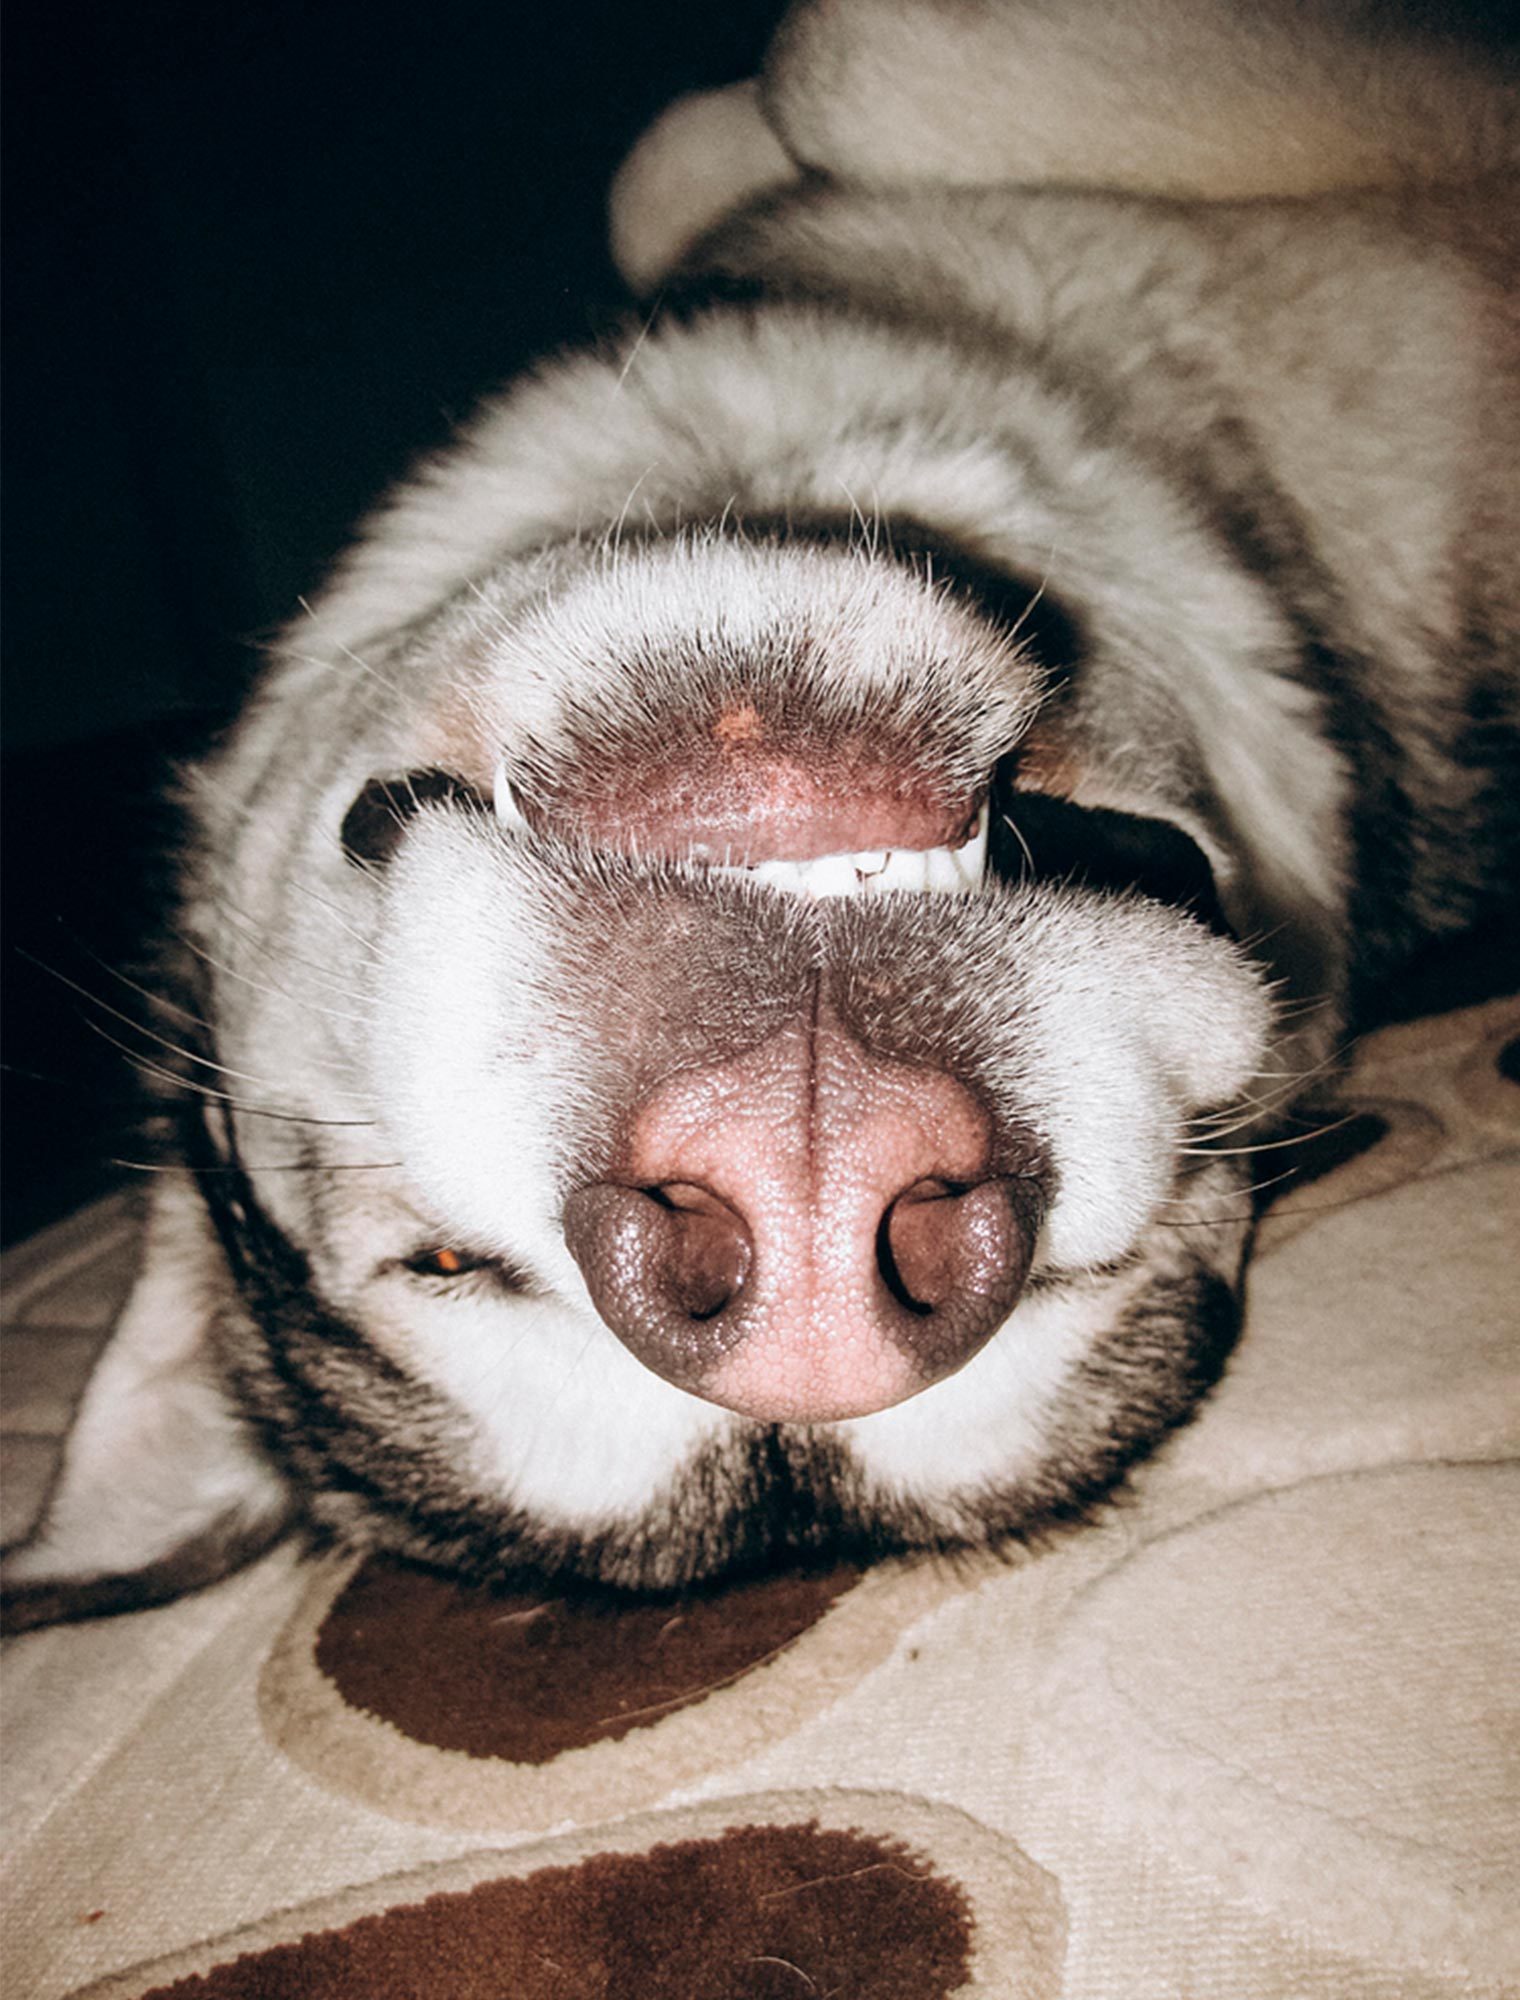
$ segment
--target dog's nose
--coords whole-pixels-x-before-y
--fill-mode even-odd
[[[994,1177],[965,1188],[931,1178],[915,1182],[896,1196],[885,1211],[877,1234],[877,1265],[881,1279],[893,1299],[911,1315],[907,1330],[914,1349],[927,1354],[961,1340],[981,1341],[988,1312],[1005,1312],[1023,1283],[1031,1245],[1019,1219],[1015,1184]],[[922,1340],[910,1338],[914,1322],[925,1328]],[[926,1323],[938,1316],[938,1324],[931,1330]]]
[[[602,1319],[653,1371],[700,1395],[763,1421],[815,1422],[868,1414],[902,1400],[963,1367],[1004,1321],[1017,1300],[1033,1255],[1042,1206],[1039,1174],[1002,1171],[989,1116],[963,1085],[943,1072],[888,1062],[847,1041],[818,1058],[817,1036],[805,1054],[791,1038],[714,1072],[675,1078],[639,1110],[629,1166],[657,1165],[661,1179],[603,1178],[572,1193],[563,1212],[566,1238]]]
[[[643,1188],[605,1182],[577,1190],[565,1204],[565,1233],[602,1317],[634,1351],[651,1364],[668,1348],[666,1374],[715,1341],[699,1332],[721,1318],[742,1296],[752,1261],[752,1239],[742,1214],[706,1189],[681,1182]]]

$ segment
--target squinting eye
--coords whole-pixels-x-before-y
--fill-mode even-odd
[[[406,1261],[406,1268],[418,1275],[445,1277],[459,1276],[479,1268],[484,1260],[469,1258],[457,1250],[447,1247],[440,1247],[419,1253]]]
[[[530,1275],[519,1267],[504,1259],[476,1255],[448,1246],[435,1246],[422,1250],[399,1262],[399,1267],[414,1276],[431,1279],[455,1280],[486,1271],[502,1290],[516,1294],[531,1294],[536,1290]]]

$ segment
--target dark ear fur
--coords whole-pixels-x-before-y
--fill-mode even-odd
[[[147,1607],[206,1584],[249,1561],[279,1535],[294,1511],[291,1493],[225,1395],[211,1351],[214,1318],[228,1304],[229,1275],[190,1177],[165,1176],[153,1195],[141,1273],[76,1413],[57,1478],[37,1529],[0,1561],[0,1608],[10,1631],[71,1619]]]

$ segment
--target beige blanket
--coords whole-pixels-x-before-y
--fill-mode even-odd
[[[1520,1434],[1520,1006],[1507,1001],[1387,1030],[1366,1044],[1345,1093],[1362,1115],[1332,1140],[1354,1156],[1283,1195],[1265,1223],[1251,1276],[1248,1332],[1220,1390],[1104,1519],[1000,1565],[909,1566],[753,1583],[704,1601],[613,1610],[588,1601],[481,1597],[419,1573],[285,1548],[219,1587],[159,1612],[20,1638],[4,1660],[8,1995],[453,1996],[926,2000],[958,1993],[1096,2000],[1303,1996],[1403,2000],[1520,1992],[1520,1770],[1515,1448]],[[29,1244],[7,1264],[6,1454],[12,1534],[36,1506],[73,1398],[130,1274],[135,1238],[128,1205],[112,1200]]]

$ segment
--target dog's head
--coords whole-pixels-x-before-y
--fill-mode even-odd
[[[145,1593],[180,1587],[211,1544],[242,1547],[279,1514],[287,1479],[322,1520],[485,1577],[546,1565],[629,1585],[670,1586],[775,1552],[983,1543],[1082,1506],[1193,1404],[1228,1344],[1246,1207],[1228,1163],[1195,1147],[1199,1116],[1230,1102],[1260,1063],[1269,1017],[1262,976],[1220,929],[1192,809],[1154,820],[1084,803],[1065,682],[1070,621],[1032,587],[1018,606],[978,592],[936,551],[750,528],[592,545],[499,567],[355,669],[329,719],[333,676],[288,677],[205,781],[212,835],[191,902],[217,1095],[196,1102],[186,1128],[198,1192],[166,1186],[147,1271],[115,1347],[116,1390],[92,1390],[53,1523],[85,1517],[92,1478],[148,1454],[165,1482],[164,1381],[174,1379],[199,1497],[158,1503]],[[237,1454],[210,1358],[263,1447]],[[92,1567],[118,1566],[119,1514]],[[166,1367],[165,1299],[182,1334]]]

